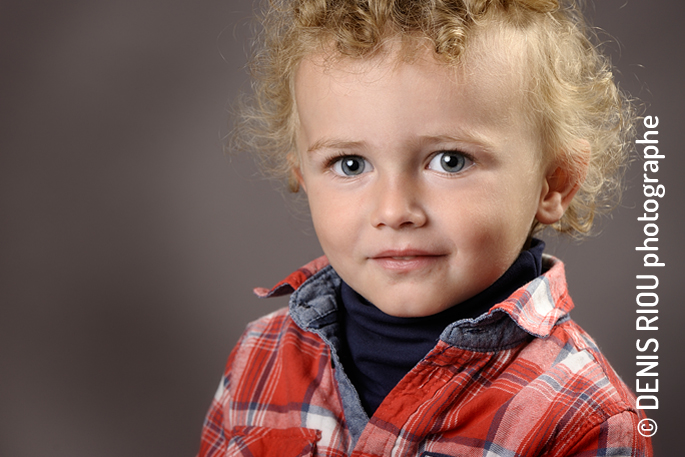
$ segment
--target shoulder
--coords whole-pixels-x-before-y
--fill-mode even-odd
[[[279,333],[289,326],[290,322],[288,308],[284,307],[259,318],[259,319],[248,323],[238,345],[242,344],[246,341],[258,340],[265,337]]]
[[[550,335],[545,338],[537,338],[531,341],[526,354],[532,360],[539,360],[549,381],[555,380],[567,395],[574,395],[581,401],[591,403],[593,399],[601,401],[593,405],[590,411],[596,411],[601,416],[606,416],[634,408],[633,395],[616,373],[590,336],[570,318],[555,326]],[[543,354],[552,354],[553,358],[547,356]]]
[[[249,360],[259,355],[277,351],[282,336],[292,325],[287,308],[282,308],[278,310],[249,323],[248,324],[230,354],[227,362],[222,380],[221,387],[227,389],[235,378],[237,373],[241,373],[249,364]]]
[[[241,373],[246,370],[253,370],[257,368],[252,362],[256,359],[260,359],[274,355],[293,345],[297,346],[308,345],[320,345],[315,336],[301,329],[293,320],[288,308],[282,308],[248,324],[229,358],[230,365],[227,369],[227,373]]]
[[[635,406],[635,396],[616,373],[590,336],[571,319],[566,319],[555,326],[550,335],[545,338],[534,338],[519,354],[517,358],[523,365],[534,366],[538,374],[519,393],[523,402],[534,405],[533,409],[542,408],[546,410],[544,414],[545,418],[555,418],[556,446],[564,449],[560,455],[586,455],[614,455],[610,454],[595,454],[589,452],[625,452],[632,456],[651,456],[651,441],[638,434],[638,422],[645,417]]]

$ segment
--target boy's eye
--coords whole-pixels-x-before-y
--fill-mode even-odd
[[[449,151],[436,154],[431,160],[428,166],[429,169],[442,172],[451,173],[456,173],[462,171],[470,165],[471,160],[459,152]]]
[[[335,173],[341,176],[356,176],[372,169],[371,164],[363,158],[358,156],[344,156],[337,159],[333,164],[332,168]]]

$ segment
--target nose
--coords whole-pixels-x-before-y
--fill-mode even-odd
[[[412,179],[399,177],[395,179],[379,181],[371,197],[374,201],[373,212],[371,221],[373,226],[378,228],[386,226],[393,229],[416,228],[425,225],[427,221],[427,216],[423,206],[419,188]]]

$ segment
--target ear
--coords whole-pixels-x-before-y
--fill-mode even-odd
[[[297,152],[289,152],[286,157],[290,171],[288,179],[289,189],[294,193],[298,192],[299,188],[302,188],[306,194],[306,187],[301,170],[299,161],[297,156]]]
[[[590,150],[590,146],[587,141],[582,140],[581,145],[578,149],[575,163],[561,165],[557,164],[553,164],[543,183],[536,219],[541,223],[547,225],[553,224],[561,219],[583,182],[585,178],[589,164]]]

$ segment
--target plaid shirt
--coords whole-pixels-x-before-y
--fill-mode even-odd
[[[567,291],[563,263],[545,255],[543,275],[524,286],[480,317],[455,322],[446,327],[434,349],[393,389],[370,419],[365,412],[337,357],[336,291],[341,280],[322,257],[289,276],[272,290],[256,289],[258,296],[279,295],[292,292],[289,310],[280,310],[250,324],[230,356],[227,367],[204,424],[200,456],[416,456],[435,457],[458,456],[652,456],[651,442],[637,433],[637,422],[644,416],[635,409],[635,397],[615,373],[590,337],[567,316],[573,305]]]

